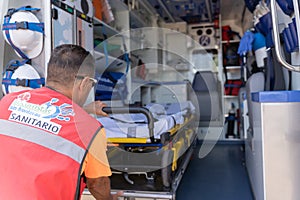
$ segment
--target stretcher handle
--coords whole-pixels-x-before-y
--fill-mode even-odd
[[[280,48],[280,44],[279,31],[277,19],[278,17],[277,15],[276,0],[271,0],[270,2],[271,6],[272,24],[273,35],[275,50],[278,61],[280,63],[286,68],[289,70],[293,71],[300,72],[300,67],[299,65],[295,66],[290,64],[283,58],[282,53]],[[296,24],[300,24],[299,23],[299,16],[295,16],[296,22]],[[294,4],[295,12],[298,8],[298,2],[295,6]],[[297,30],[297,35],[299,35],[300,30]],[[299,28],[298,25],[296,25],[297,29]],[[294,3],[297,1],[293,1]],[[299,40],[298,42],[300,42]]]
[[[134,107],[130,106],[128,107],[104,107],[102,110],[107,113],[110,114],[119,114],[136,113],[141,113],[145,115],[147,119],[147,121],[151,143],[155,143],[154,132],[154,119],[152,114],[147,108],[141,107]]]

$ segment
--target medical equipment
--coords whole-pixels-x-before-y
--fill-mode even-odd
[[[5,73],[3,74],[2,83],[2,89],[4,94],[9,94],[7,93],[15,92],[27,89],[39,88],[45,85],[45,78],[41,78],[39,74],[35,69],[34,67],[28,64],[15,60],[11,60],[8,64],[5,69]]]
[[[23,7],[16,9],[12,8],[8,10],[8,11],[4,18],[4,23],[2,28],[4,37],[7,42],[11,45],[19,57],[26,59],[31,59],[37,57],[42,51],[43,47],[44,27],[44,23],[40,23],[40,22],[33,12],[39,11],[39,8],[32,8],[29,6],[25,6],[27,7]]]
[[[112,113],[109,118],[98,118],[105,128],[109,146],[107,154],[113,174],[111,179],[113,191],[123,190],[126,197],[141,197],[167,199],[175,199],[175,193],[192,154],[196,139],[194,108],[191,102],[185,102],[183,103],[155,104],[149,104],[145,107],[112,108],[106,107],[103,110],[108,113]]]

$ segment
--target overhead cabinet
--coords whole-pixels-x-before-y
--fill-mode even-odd
[[[70,1],[64,1],[64,2],[56,0],[52,0],[52,34],[53,48],[61,44],[77,44],[82,46],[91,52],[93,49],[93,24],[92,26],[93,12],[94,8],[91,0],[79,1],[72,2]]]

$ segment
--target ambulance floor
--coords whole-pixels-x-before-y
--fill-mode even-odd
[[[245,164],[245,153],[243,150],[243,144],[239,143],[220,143],[213,147],[212,151],[205,157],[200,159],[198,155],[199,151],[201,145],[198,145],[195,151],[191,161],[185,173],[177,191],[176,200],[195,200],[193,199],[202,200],[253,200],[254,198],[252,194],[251,188]]]
[[[219,143],[214,146],[210,153],[206,156],[200,159],[198,155],[201,145],[202,144],[197,145],[188,167],[177,190],[176,196],[176,200],[221,200],[219,199],[226,200],[254,200],[252,193],[244,161],[244,156],[243,145],[240,143]],[[94,198],[88,195],[84,195],[81,200],[94,200]],[[143,199],[135,199],[139,200]]]

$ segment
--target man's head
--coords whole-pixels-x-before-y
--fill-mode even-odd
[[[95,68],[95,65],[93,57],[90,53],[80,46],[68,44],[64,44],[59,46],[54,49],[51,55],[50,59],[48,63],[47,74],[47,78],[46,85],[50,86],[61,92],[67,96],[80,105],[82,105],[85,101],[89,92],[93,85],[93,80]]]

